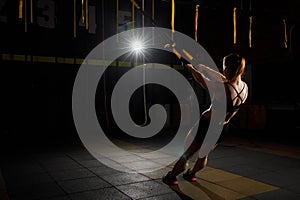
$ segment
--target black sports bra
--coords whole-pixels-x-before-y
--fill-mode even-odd
[[[239,110],[242,104],[243,104],[243,99],[240,95],[243,91],[245,87],[245,83],[241,91],[239,93],[237,90],[230,82],[227,82],[225,83],[227,87],[224,88],[226,88],[227,98],[227,113],[233,113]],[[229,86],[233,88],[235,91],[237,95],[232,99],[231,100],[231,95],[229,95],[230,93],[228,86],[229,88]],[[239,98],[240,99],[242,103],[241,103],[238,105],[233,105],[233,101],[237,98]]]

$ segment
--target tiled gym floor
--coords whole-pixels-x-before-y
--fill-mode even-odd
[[[18,150],[8,154],[3,154],[0,164],[0,200],[7,200],[32,200],[36,199],[43,200],[65,200],[70,199],[74,200],[111,199],[141,199],[145,200],[168,199],[230,200],[237,199],[249,200],[253,199],[264,200],[270,199],[275,200],[300,200],[300,147],[265,142],[251,141],[234,137],[229,137],[211,153],[208,162],[208,166],[197,174],[198,179],[196,183],[185,182],[179,175],[179,185],[170,187],[162,183],[161,178],[165,173],[171,169],[172,165],[152,172],[138,173],[134,174],[117,171],[108,167],[97,160],[79,143],[74,145],[46,147],[37,150]],[[154,154],[150,157],[140,157],[133,154],[123,155],[115,155],[111,154],[120,164],[138,169],[148,168],[168,158],[169,155]],[[143,151],[143,145],[133,147],[137,150]]]

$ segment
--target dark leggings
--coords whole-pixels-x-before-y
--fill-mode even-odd
[[[195,137],[195,139],[201,146],[207,133],[210,122],[210,120],[202,116],[200,120],[200,121],[197,133]],[[227,133],[229,129],[229,123],[228,123],[223,126],[222,131],[218,140],[217,143],[219,143],[224,140],[224,138]]]
[[[180,158],[175,164],[173,168],[172,173],[175,177],[176,176],[183,172],[186,168],[186,164],[187,162],[191,157],[195,153],[200,149],[207,132],[210,122],[210,120],[205,118],[206,117],[201,116],[198,128],[197,133],[194,139],[190,145],[184,153]],[[197,127],[195,126],[192,129]]]
[[[183,172],[186,168],[186,164],[189,159],[200,149],[206,135],[210,122],[210,120],[205,118],[204,116],[201,116],[198,128],[197,133],[193,141],[188,148],[180,158],[175,164],[172,170],[173,177],[174,176],[176,176]],[[206,166],[207,158],[207,156],[206,156],[202,158],[198,158],[193,168],[193,172],[195,173],[200,170]],[[228,124],[223,127],[223,130],[219,139],[217,142],[218,143],[223,140],[223,136],[226,132],[228,128]],[[197,127],[195,125],[192,129]]]
[[[202,115],[199,121],[199,124],[196,136],[195,137],[195,141],[199,143],[200,147],[201,146],[207,133],[210,122],[210,119],[208,119],[203,116]],[[193,129],[195,127],[194,125]]]

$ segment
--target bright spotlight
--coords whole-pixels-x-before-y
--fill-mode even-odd
[[[136,40],[132,42],[131,47],[132,51],[136,53],[141,53],[143,51],[144,47],[142,41],[138,40]]]
[[[136,34],[131,37],[128,37],[124,38],[124,42],[120,42],[120,44],[124,44],[126,49],[128,52],[128,57],[134,58],[136,61],[142,59],[143,59],[146,57],[147,49],[151,47],[151,45],[152,37],[150,37],[147,35],[143,35],[142,33],[136,32],[134,33]]]

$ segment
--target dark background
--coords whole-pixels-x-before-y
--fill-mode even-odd
[[[73,141],[78,139],[72,115],[72,94],[73,84],[81,62],[70,64],[59,62],[59,58],[67,58],[75,61],[79,58],[84,59],[91,50],[102,41],[116,33],[116,1],[104,0],[100,1],[90,0],[88,6],[94,6],[96,10],[95,21],[97,25],[94,33],[91,33],[78,23],[81,16],[81,1],[77,1],[76,8],[76,37],[74,37],[74,5],[72,0],[60,1],[53,0],[43,1],[33,0],[33,21],[30,23],[30,1],[27,1],[27,26],[25,20],[23,6],[23,18],[18,18],[19,1],[15,0],[2,0],[0,6],[0,50],[2,115],[1,140],[2,145],[54,144],[53,142],[66,142]],[[289,0],[278,3],[270,0],[238,0],[207,0],[197,1],[187,0],[183,1],[175,0],[175,29],[193,38],[194,34],[194,24],[195,4],[200,3],[199,14],[198,41],[209,53],[217,65],[221,67],[222,57],[231,52],[237,52],[245,56],[247,63],[247,70],[245,78],[250,87],[250,96],[246,104],[232,123],[232,133],[243,135],[247,133],[254,134],[259,132],[259,137],[263,137],[292,145],[300,145],[296,138],[300,123],[299,114],[300,97],[297,71],[300,61],[299,43],[300,1],[296,0]],[[108,69],[105,80],[101,79],[99,85],[106,83],[106,91],[100,90],[97,97],[99,101],[98,107],[100,123],[108,133],[118,135],[119,131],[108,110],[108,115],[104,114],[109,103],[104,106],[105,98],[109,98],[115,83],[129,68],[115,66]],[[170,105],[170,124],[168,130],[174,131],[178,125],[178,104],[170,92],[165,88],[154,86],[148,86],[148,102],[156,102]],[[155,0],[155,24],[159,27],[170,28],[171,14],[171,0]],[[141,91],[137,91],[131,103],[137,106],[131,112],[137,122],[143,121],[143,115],[141,99]],[[178,60],[171,54],[164,55],[159,52],[154,52],[153,57],[162,63],[169,63],[171,67],[179,64]],[[38,17],[48,22],[49,18],[45,13],[54,2],[54,27],[49,28],[41,26],[38,22]],[[234,5],[237,7],[237,44],[233,44],[233,33],[232,14]],[[200,106],[204,107],[208,104],[207,94],[197,85],[193,84],[201,100]],[[131,12],[131,1],[119,0],[119,10]],[[249,15],[253,15],[252,40],[252,49],[248,44]],[[141,27],[141,14],[135,8],[135,27]],[[284,45],[284,19],[286,22],[288,41],[286,49]],[[152,13],[150,0],[145,0],[145,9],[146,13]],[[36,56],[53,57],[54,61],[35,60]],[[144,26],[151,26],[151,20],[146,17]],[[188,76],[184,70],[179,70],[183,75]],[[42,2],[46,2],[44,6],[36,6]],[[136,2],[141,4],[140,0]]]

